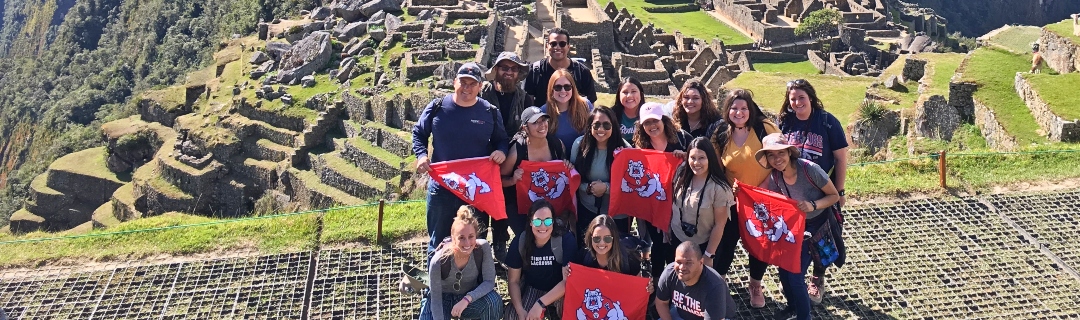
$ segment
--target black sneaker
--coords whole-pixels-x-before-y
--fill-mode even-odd
[[[494,258],[498,261],[500,262],[504,262],[506,257],[507,251],[506,244],[493,244],[492,246]]]
[[[777,311],[774,315],[774,320],[783,320],[794,319],[795,317],[795,311],[793,307],[789,306],[779,311]]]

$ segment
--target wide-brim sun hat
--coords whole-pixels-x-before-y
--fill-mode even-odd
[[[755,158],[760,165],[765,168],[770,168],[768,162],[764,160],[767,151],[778,151],[787,149],[790,154],[799,154],[800,152],[798,148],[792,145],[788,144],[784,135],[780,133],[774,133],[768,135],[762,139],[762,148],[755,153]]]
[[[513,52],[504,51],[497,57],[494,63],[485,73],[485,78],[492,81],[496,80],[498,64],[504,61],[512,61],[518,68],[518,77],[515,81],[523,81],[529,72],[528,64],[515,53]]]

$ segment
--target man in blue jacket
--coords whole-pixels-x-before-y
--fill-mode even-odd
[[[478,96],[482,83],[483,71],[476,63],[466,63],[459,68],[454,84],[454,93],[442,98],[435,99],[425,107],[412,131],[413,139],[413,150],[417,157],[417,171],[421,174],[426,174],[430,168],[430,163],[478,157],[488,157],[497,164],[501,164],[505,159],[505,153],[508,147],[508,140],[499,110]],[[430,236],[428,252],[432,252],[441,241],[450,234],[450,227],[459,207],[466,203],[448,190],[444,189],[435,181],[430,181],[428,186],[427,205],[427,230]],[[429,153],[428,147],[429,139],[433,150]],[[485,217],[477,217],[481,221],[486,221]]]

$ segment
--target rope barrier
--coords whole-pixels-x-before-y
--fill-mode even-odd
[[[315,213],[330,213],[339,211],[374,206],[379,205],[377,201],[362,204],[296,212],[272,215],[248,217],[191,224],[140,229],[66,236],[41,238],[23,239],[4,241],[0,241],[0,245],[40,242],[58,240],[67,240],[91,237],[100,237],[121,235],[166,230],[206,226],[230,223],[297,216]],[[1008,155],[1043,154],[1068,153],[1080,153],[1080,149],[1067,149],[1063,150],[1047,150],[1004,152],[958,153],[949,153],[945,157],[962,157]],[[938,154],[879,161],[853,163],[848,166],[863,166],[901,162],[924,159],[938,159]],[[406,200],[389,202],[386,204],[403,204],[424,202],[426,200]]]

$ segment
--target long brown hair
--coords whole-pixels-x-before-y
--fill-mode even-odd
[[[782,123],[788,115],[794,113],[791,109],[790,101],[789,97],[791,92],[796,89],[803,90],[807,95],[811,103],[812,110],[824,110],[824,106],[822,102],[818,97],[814,88],[806,79],[798,79],[787,82],[783,103],[778,118]]]
[[[547,97],[548,105],[547,112],[551,120],[549,127],[549,133],[553,133],[557,131],[559,122],[558,119],[560,114],[554,96],[554,86],[557,80],[561,78],[565,78],[570,82],[571,90],[571,98],[569,102],[568,110],[570,114],[570,122],[572,127],[579,132],[584,132],[588,121],[588,107],[587,103],[580,95],[576,86],[576,82],[572,74],[565,69],[558,69],[552,75],[549,81],[547,89]]]
[[[717,126],[716,131],[712,133],[711,141],[718,154],[723,155],[726,147],[734,129],[734,125],[730,117],[730,110],[735,101],[742,100],[746,102],[749,113],[746,127],[751,130],[756,130],[755,128],[762,127],[767,120],[767,118],[753,99],[753,95],[752,91],[744,89],[735,89],[728,93],[722,103],[721,110],[721,114],[724,121],[723,125]],[[765,137],[758,137],[759,140]]]
[[[719,109],[715,106],[711,95],[702,83],[696,79],[686,81],[675,100],[675,107],[672,117],[674,122],[679,125],[681,129],[690,131],[689,117],[683,104],[683,99],[688,90],[694,90],[698,92],[701,97],[700,125],[704,128],[721,119],[722,115]]]
[[[633,143],[636,148],[647,149],[653,149],[651,139],[643,128],[644,121],[639,120],[635,125],[635,130],[633,138]],[[664,132],[669,144],[679,144],[678,131],[679,130],[672,119],[666,115],[664,115],[661,122],[664,126]]]
[[[613,153],[617,148],[628,147],[619,132],[619,121],[616,115],[612,109],[604,106],[596,106],[590,114],[590,121],[583,136],[579,145],[578,150],[570,150],[577,153],[577,161],[574,166],[582,176],[587,177],[592,169],[592,161],[600,151],[597,140],[593,135],[593,124],[601,114],[607,116],[612,123],[611,135],[605,143],[606,164],[609,169],[612,164],[614,156]]]
[[[602,226],[609,230],[613,239],[610,251],[606,260],[608,270],[616,272],[621,272],[621,265],[623,257],[622,247],[620,241],[621,237],[615,223],[614,219],[607,215],[598,215],[589,224],[584,234],[584,239],[586,244],[586,248],[596,259],[597,255],[594,248],[591,240],[595,227]]]
[[[536,239],[533,233],[531,224],[528,224],[522,235],[525,238],[521,239],[525,242],[525,251],[522,257],[522,271],[526,270],[530,265],[529,261],[532,253],[536,247]],[[542,198],[532,203],[526,221],[531,221],[539,210],[546,208],[551,212],[553,221],[556,217],[556,212],[553,205],[545,199]],[[548,241],[562,241],[560,232],[555,232],[557,229],[553,223],[551,237]],[[512,250],[516,250],[516,248],[509,248]]]

